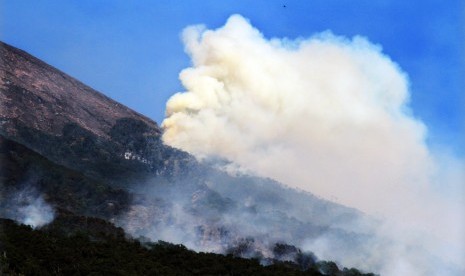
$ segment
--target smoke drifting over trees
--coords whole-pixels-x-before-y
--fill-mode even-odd
[[[167,104],[167,117],[163,123],[164,133],[155,122],[106,97],[67,75],[22,51],[0,42],[0,50],[4,63],[0,63],[3,76],[0,80],[0,95],[2,99],[0,152],[2,164],[0,192],[0,215],[41,229],[22,228],[24,235],[0,235],[2,239],[21,238],[31,234],[41,240],[56,239],[46,234],[57,231],[62,241],[79,242],[91,251],[81,262],[99,263],[102,259],[93,258],[102,231],[119,244],[138,252],[169,254],[172,248],[183,256],[211,256],[203,253],[196,255],[181,246],[152,243],[158,240],[183,244],[190,249],[226,254],[216,259],[233,261],[236,256],[257,259],[238,261],[244,264],[276,264],[318,274],[339,275],[339,267],[351,267],[384,275],[464,275],[464,218],[463,161],[450,155],[447,151],[427,143],[427,126],[409,110],[409,85],[406,73],[376,45],[361,37],[349,39],[327,32],[308,38],[291,39],[266,38],[243,17],[234,14],[220,29],[212,30],[199,26],[188,27],[183,35],[187,51],[192,58],[192,67],[184,70],[180,77],[187,91],[173,96]],[[0,262],[20,268],[25,261],[31,269],[36,261],[44,264],[43,255],[23,260],[10,258],[28,250],[29,239],[22,243],[9,240],[10,248],[3,252]],[[105,255],[117,264],[122,255],[104,246]],[[55,252],[56,245],[40,242],[37,252]],[[144,260],[129,258],[123,266],[143,266]],[[91,231],[90,240],[82,239],[82,234],[67,239],[71,233]],[[3,220],[13,233],[19,228],[8,220]],[[138,240],[126,243],[125,232]],[[348,269],[341,269],[351,275],[360,275]],[[114,229],[113,223],[125,229]]]
[[[1,207],[0,216],[13,219],[23,224],[31,226],[34,228],[38,228],[47,224],[53,221],[55,214],[52,206],[45,201],[42,194],[38,193],[33,186],[28,186],[15,193],[9,198],[4,201],[0,206]]]
[[[374,243],[381,246],[381,238],[395,241],[384,261],[383,273],[390,275],[402,273],[412,275],[430,272],[428,264],[434,255],[440,255],[439,259],[463,267],[464,221],[462,214],[463,197],[450,195],[463,193],[463,175],[456,173],[463,163],[448,157],[440,158],[426,144],[427,128],[409,109],[408,78],[395,62],[382,53],[381,47],[361,37],[348,39],[326,32],[307,39],[267,39],[243,17],[234,14],[219,30],[207,30],[203,25],[186,28],[183,36],[187,51],[191,57],[193,65],[181,72],[180,78],[187,91],[173,96],[167,103],[167,117],[163,123],[165,132],[163,138],[167,144],[188,151],[200,159],[215,156],[232,161],[236,169],[249,171],[261,176],[273,178],[291,187],[298,188],[357,209],[379,218],[383,223],[378,230],[380,239]],[[317,254],[322,254],[338,242],[333,237],[308,244],[321,250]],[[449,184],[441,185],[438,175],[449,175]],[[456,167],[455,172],[444,172],[443,167]],[[340,259],[351,259],[344,252]],[[361,224],[356,231],[363,231]]]

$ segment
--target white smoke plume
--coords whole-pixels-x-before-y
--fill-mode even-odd
[[[1,215],[23,224],[32,226],[34,228],[39,228],[53,221],[55,216],[55,213],[52,207],[44,200],[43,195],[39,194],[36,190],[30,187],[26,187],[15,194],[6,201],[8,202],[1,204],[4,209],[1,213]]]
[[[425,263],[418,255],[418,251],[426,251],[463,268],[465,227],[462,211],[464,200],[457,195],[463,192],[463,173],[446,173],[441,167],[463,168],[463,161],[455,160],[440,166],[425,141],[427,132],[425,125],[413,115],[408,106],[409,96],[408,78],[396,63],[382,53],[381,47],[373,44],[363,37],[348,39],[326,32],[307,39],[267,39],[245,19],[238,15],[232,15],[223,27],[210,31],[199,25],[185,29],[183,36],[187,51],[192,58],[193,66],[181,72],[180,78],[187,91],[175,95],[167,102],[167,117],[163,123],[165,143],[187,151],[199,158],[217,156],[230,160],[241,168],[279,181],[291,187],[298,188],[381,218],[387,222],[381,228],[380,235],[395,239],[399,245],[383,251],[381,243],[378,255],[386,253],[383,271],[388,276],[408,271],[409,275],[422,275]],[[324,255],[337,241],[308,242],[316,254]],[[357,256],[344,255],[339,258],[352,266],[369,260],[350,260]],[[448,178],[449,184],[440,184]]]

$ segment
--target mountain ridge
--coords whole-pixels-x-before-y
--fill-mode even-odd
[[[152,171],[158,164],[154,163],[170,160],[166,155],[182,155],[181,151],[173,150],[161,144],[161,131],[156,122],[115,101],[66,74],[25,52],[1,42],[0,47],[1,62],[0,67],[0,134],[6,138],[24,145],[54,162],[85,173],[94,178],[103,179],[121,179],[120,172],[132,170],[141,171]],[[160,158],[149,158],[154,149],[160,150]],[[176,165],[171,163],[166,167],[173,167]]]
[[[102,93],[95,90],[76,79],[24,51],[0,41],[1,60],[0,67],[2,74],[0,78],[0,87],[2,87],[2,107],[0,115],[4,118],[18,118],[24,121],[25,114],[19,114],[8,103],[11,99],[12,94],[7,94],[9,86],[13,84],[24,90],[34,91],[37,99],[28,103],[43,103],[42,105],[38,104],[35,116],[44,116],[46,120],[51,115],[65,115],[68,120],[82,125],[86,129],[98,135],[108,138],[108,131],[118,118],[136,118],[151,126],[157,134],[162,133],[156,122],[110,98]],[[46,130],[53,134],[63,126],[63,120],[56,120],[58,116],[53,116],[53,125],[47,125],[45,121],[40,121],[37,129]],[[68,104],[73,101],[83,104],[79,105]],[[76,114],[75,118],[69,117],[70,114]],[[89,110],[84,106],[95,107]],[[42,81],[44,78],[47,82]],[[57,110],[49,110],[55,108]]]
[[[154,121],[118,103],[23,51],[3,43],[0,47],[2,62],[0,66],[0,124],[0,152],[2,161],[0,195],[0,216],[22,220],[22,212],[37,203],[50,205],[58,217],[68,213],[78,216],[93,216],[115,223],[133,237],[152,240],[164,239],[176,243],[186,243],[192,249],[222,253],[233,252],[234,256],[264,259],[285,258],[273,249],[274,244],[283,242],[299,245],[307,239],[315,239],[325,235],[336,236],[342,233],[350,239],[343,243],[348,247],[355,247],[365,236],[354,233],[346,226],[363,217],[358,211],[318,198],[310,193],[293,190],[273,180],[244,175],[231,175],[207,162],[201,163],[188,153],[164,145],[161,139],[161,130]]]

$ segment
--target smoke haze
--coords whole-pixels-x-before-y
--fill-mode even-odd
[[[39,228],[53,221],[55,213],[52,207],[44,200],[43,195],[38,193],[34,188],[28,186],[13,194],[6,201],[1,204],[2,210],[1,215],[19,222],[23,224],[32,226],[34,228]]]
[[[437,274],[430,266],[431,255],[441,264],[449,262],[463,270],[465,228],[463,214],[463,161],[444,154],[433,153],[426,143],[427,129],[421,121],[413,116],[408,106],[409,96],[408,78],[395,62],[382,53],[381,47],[373,44],[363,37],[345,38],[326,32],[307,39],[267,39],[243,17],[234,14],[220,29],[208,30],[201,26],[188,27],[183,34],[186,50],[192,58],[192,67],[181,71],[180,78],[187,91],[173,96],[167,103],[167,117],[163,123],[164,133],[163,140],[169,145],[188,151],[200,159],[215,156],[233,161],[235,170],[246,171],[277,180],[287,185],[360,210],[385,222],[378,230],[379,240],[371,244],[372,257],[383,261],[381,272],[387,275],[423,275],[427,272]],[[359,260],[354,252],[339,252],[340,256],[334,256],[339,241],[335,235],[309,240],[305,245],[320,257],[339,260],[353,266],[370,260]],[[363,232],[361,224],[356,231]],[[388,243],[392,239],[395,245]]]

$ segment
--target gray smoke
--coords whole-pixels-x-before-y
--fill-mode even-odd
[[[135,193],[135,199],[129,211],[116,222],[134,237],[144,237],[154,241],[162,240],[174,243],[181,243],[194,250],[221,253],[231,253],[237,256],[260,258],[265,265],[271,259],[298,261],[304,259],[313,263],[316,259],[308,248],[301,252],[293,246],[304,246],[307,242],[329,234],[346,238],[339,245],[347,250],[356,250],[367,257],[368,252],[361,247],[359,241],[368,239],[373,234],[374,222],[357,211],[316,197],[306,192],[287,188],[272,180],[238,174],[234,175],[215,169],[207,169],[208,173],[199,176],[194,173],[185,178],[167,184],[165,179],[156,179],[132,188]],[[354,228],[362,224],[366,226],[363,232],[354,232]],[[341,265],[349,265],[343,262],[337,262]]]
[[[44,199],[43,195],[30,186],[26,186],[26,187],[14,193],[5,200],[1,205],[1,216],[12,219],[23,224],[32,226],[34,228],[39,228],[53,221],[55,213],[52,207]]]

